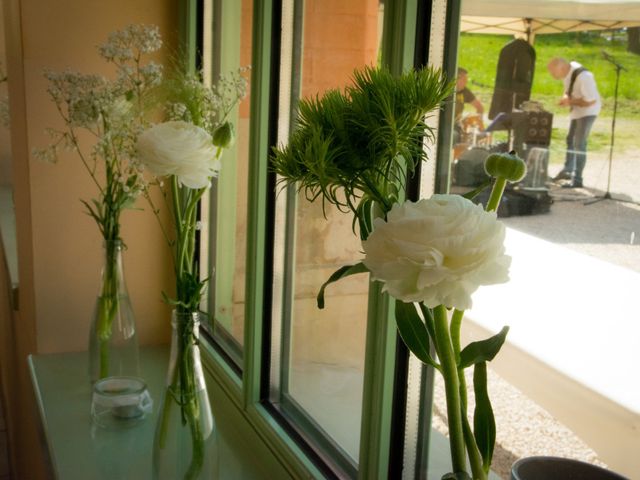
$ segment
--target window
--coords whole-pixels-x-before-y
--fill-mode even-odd
[[[599,373],[634,363],[626,354],[638,347],[629,336],[635,327],[625,319],[637,309],[636,293],[640,278],[634,247],[638,228],[638,193],[633,185],[640,174],[637,164],[637,121],[631,113],[637,101],[634,69],[640,60],[632,51],[638,36],[636,24],[621,21],[635,19],[635,8],[586,2],[573,2],[571,10],[551,11],[551,5],[476,2],[465,0],[459,13],[449,6],[449,18],[461,16],[461,22],[448,21],[443,50],[457,57],[444,58],[444,67],[465,77],[468,95],[458,83],[461,111],[448,104],[440,124],[440,166],[451,164],[450,180],[448,169],[438,172],[442,188],[461,194],[483,181],[482,162],[490,152],[514,149],[528,164],[529,175],[519,184],[508,189],[499,214],[507,227],[506,249],[513,257],[509,284],[481,288],[474,296],[474,307],[465,313],[466,342],[485,338],[507,324],[511,327],[505,347],[490,365],[489,390],[497,421],[497,440],[493,468],[502,478],[508,477],[511,463],[524,456],[557,454],[570,447],[574,458],[590,461],[598,458],[620,473],[637,471],[639,463],[619,459],[631,432],[614,418],[625,409],[638,410],[640,403],[629,395],[638,385],[630,386],[622,379],[637,378],[631,367],[616,377]],[[556,56],[581,63],[594,77],[602,104],[589,133],[585,167],[581,169],[579,141],[566,144],[572,121],[587,115],[557,104],[569,87],[574,63],[556,79],[547,65]],[[429,445],[422,453],[429,461],[429,468],[443,473],[435,463],[447,458],[447,446],[440,435],[446,430],[442,388],[436,378],[433,424],[428,418],[416,445]],[[523,435],[514,425],[526,425],[533,431],[556,431],[558,435],[530,436],[525,444],[513,440]],[[614,142],[612,137],[618,63],[629,70],[620,72]],[[593,407],[595,399],[605,399],[611,410],[597,412]],[[579,83],[577,97],[587,96],[586,86]],[[565,170],[573,171],[573,178],[562,178]],[[424,391],[429,391],[429,381],[423,381]]]
[[[343,265],[356,262],[361,257],[359,240],[352,230],[351,216],[328,207],[324,212],[321,201],[310,203],[303,194],[291,190],[278,191],[275,211],[273,331],[271,382],[271,401],[306,435],[333,461],[338,460],[339,468],[351,475],[355,475],[359,454],[369,282],[366,275],[354,276],[331,286],[327,293],[325,310],[318,310],[315,298],[320,287],[334,271]],[[376,0],[371,0],[338,4],[316,0],[283,2],[283,31],[281,48],[279,142],[286,143],[289,127],[295,120],[295,108],[298,98],[319,95],[332,88],[342,88],[347,85],[354,69],[378,63],[382,24],[382,5]]]
[[[615,261],[627,267],[627,285],[606,295],[629,304],[616,315],[616,323],[636,307],[626,289],[637,290],[637,269],[633,259],[637,226],[637,194],[627,186],[637,183],[637,170],[627,162],[635,156],[634,120],[629,116],[634,104],[633,75],[621,71],[619,118],[614,154],[627,150],[613,164],[611,183],[607,185],[614,69],[598,52],[603,48],[626,65],[636,66],[637,58],[621,51],[634,35],[631,28],[546,35],[549,22],[524,24],[534,30],[537,60],[531,96],[554,115],[548,145],[496,123],[487,136],[499,50],[511,37],[474,33],[481,12],[474,10],[476,2],[416,1],[381,2],[366,0],[340,3],[296,0],[234,3],[220,0],[211,4],[214,37],[218,39],[213,70],[221,71],[252,63],[252,98],[238,109],[238,143],[228,175],[236,176],[228,191],[212,192],[208,258],[217,267],[212,302],[218,325],[215,337],[243,370],[242,407],[257,429],[274,442],[283,434],[294,440],[283,447],[312,460],[324,475],[348,477],[432,478],[448,471],[447,441],[437,431],[438,399],[434,423],[430,420],[431,372],[415,362],[397,341],[390,302],[363,277],[352,277],[329,287],[326,311],[315,308],[315,296],[321,283],[339,266],[359,258],[359,245],[351,230],[350,218],[331,210],[327,214],[294,191],[274,191],[275,178],[266,172],[269,147],[287,140],[299,98],[345,85],[353,68],[384,61],[397,70],[426,63],[442,67],[453,77],[459,64],[468,70],[468,85],[485,109],[482,128],[471,123],[456,133],[453,101],[433,120],[439,139],[410,194],[415,198],[449,190],[463,192],[473,178],[474,156],[514,141],[528,161],[555,177],[567,152],[562,140],[569,125],[566,112],[553,104],[561,84],[550,79],[545,64],[569,44],[589,45],[598,55],[576,57],[591,67],[606,102],[593,127],[583,188],[550,190],[556,196],[548,214],[505,217],[515,257],[557,269],[547,257],[532,255],[551,245],[556,249],[567,245],[557,263],[582,274],[592,260],[583,256],[619,252]],[[472,336],[495,327],[483,321],[503,298],[519,291],[518,308],[526,305],[527,314],[541,308],[544,312],[524,325],[527,337],[540,318],[568,325],[575,303],[564,302],[563,310],[548,301],[552,293],[573,291],[560,282],[566,272],[551,276],[543,271],[534,284],[527,265],[507,285],[479,292],[475,308],[466,315]],[[582,435],[577,403],[551,406],[548,398],[532,397],[557,415],[565,415],[572,430]],[[570,218],[577,228],[557,230],[549,237],[549,218],[579,206],[584,210]],[[528,393],[533,389],[518,384],[519,367],[509,370],[497,358],[496,371]],[[504,9],[490,14],[529,18],[506,1]],[[604,200],[585,207],[581,202],[603,195],[610,188],[612,197],[628,201]],[[633,18],[635,6],[613,12],[618,18]],[[618,365],[637,365],[637,357],[616,356]],[[518,341],[524,337],[513,329],[510,335],[515,348],[526,349]],[[637,345],[628,345],[613,356],[640,351]],[[540,177],[529,178],[527,189],[540,189]],[[633,446],[633,438],[621,428],[616,434]],[[603,386],[588,383],[594,376],[588,373],[584,391]],[[630,401],[620,389],[613,402]],[[524,375],[529,380],[543,380],[543,375]],[[601,324],[593,324],[591,331],[603,333]],[[472,114],[476,107],[470,100],[465,107]],[[598,297],[597,290],[589,289],[588,299]],[[611,451],[599,442],[597,453]],[[536,344],[554,351],[549,341]],[[592,2],[574,2],[585,10]],[[252,40],[245,25],[253,22]],[[569,368],[561,362],[552,365],[555,369]],[[590,301],[585,308],[604,308]],[[461,14],[462,37],[457,31]],[[596,279],[597,288],[608,288]]]
[[[214,337],[239,368],[242,364],[245,317],[245,303],[248,175],[249,155],[248,151],[250,123],[249,119],[250,89],[249,93],[229,116],[236,129],[236,140],[234,146],[224,152],[219,178],[213,182],[208,203],[202,202],[203,218],[207,218],[202,237],[203,244],[201,261],[210,265],[209,271],[214,274],[209,288],[208,311],[212,313]],[[216,80],[222,75],[226,75],[251,66],[252,10],[253,1],[247,0],[240,1],[212,0],[204,3],[203,16],[205,25],[203,69],[209,80]],[[249,78],[249,72],[243,72],[244,77]]]
[[[217,46],[203,57],[214,73],[248,64],[246,22],[253,21],[252,81],[249,113],[242,104],[238,112],[238,150],[231,153],[232,165],[221,170],[238,181],[212,191],[211,202],[202,208],[210,228],[204,231],[201,259],[216,267],[215,290],[211,292],[210,307],[217,321],[215,337],[235,365],[244,367],[239,403],[254,426],[279,446],[283,435],[295,439],[294,446],[286,440],[284,450],[309,457],[304,465],[330,477],[398,477],[425,442],[414,431],[422,408],[407,396],[407,354],[397,336],[392,314],[393,305],[365,275],[352,277],[329,287],[324,311],[314,305],[318,288],[337,267],[360,258],[359,243],[352,231],[351,217],[329,209],[325,220],[321,205],[311,203],[294,191],[275,191],[275,177],[267,175],[268,146],[285,141],[295,120],[297,99],[347,85],[353,69],[386,61],[398,72],[411,66],[417,29],[422,51],[426,51],[428,35],[415,18],[429,18],[430,4],[419,1],[421,14],[416,16],[417,4],[368,0],[339,4],[317,0],[253,1],[253,10],[220,0],[205,4],[205,30],[213,24],[209,44]],[[410,394],[428,401],[430,390],[420,393],[421,366],[409,367]],[[428,190],[433,188],[435,161],[422,170]],[[272,415],[284,429],[274,428]],[[406,427],[408,448],[403,458]],[[440,41],[441,30],[431,36]],[[412,410],[402,414],[405,404]]]

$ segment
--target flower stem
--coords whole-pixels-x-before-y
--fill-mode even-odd
[[[461,326],[464,315],[464,311],[462,311],[455,309],[452,315],[450,327],[450,331],[453,350],[456,363],[459,367],[460,362],[461,342]],[[458,378],[460,393],[460,401],[463,420],[466,421],[467,415],[467,389],[466,380],[463,368],[458,368]]]
[[[453,473],[466,472],[465,447],[458,375],[458,371],[449,331],[447,309],[441,305],[434,309],[435,342],[437,343],[445,386],[447,409],[447,416]]]
[[[457,364],[460,359],[461,344],[460,337],[461,327],[462,319],[463,321],[464,312],[457,309],[455,309],[452,315],[450,328],[452,344]]]
[[[474,480],[483,480],[487,478],[483,468],[482,459],[474,436],[467,417],[467,389],[466,380],[463,368],[457,368],[458,376],[460,396],[460,405],[463,425],[464,439],[467,450],[469,460],[472,470]],[[460,359],[461,343],[460,338],[461,326],[464,315],[464,311],[455,309],[452,315],[450,329],[453,349],[457,365],[460,365]]]
[[[105,240],[105,263],[103,273],[102,286],[98,303],[98,310],[97,333],[99,348],[99,378],[103,378],[109,376],[109,344],[111,336],[113,322],[118,310],[119,303],[118,252],[118,240]]]
[[[465,415],[463,418],[463,428],[465,441],[468,451],[469,462],[471,466],[472,474],[474,480],[487,480],[487,475],[483,468],[483,462],[468,420]]]
[[[507,181],[504,177],[497,177],[494,184],[486,207],[486,211],[496,211],[498,207],[506,185]]]

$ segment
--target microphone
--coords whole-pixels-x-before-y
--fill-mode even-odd
[[[603,50],[601,50],[602,55],[604,59],[610,62],[616,66],[618,68],[622,70],[629,71],[624,67],[618,63],[614,57]]]

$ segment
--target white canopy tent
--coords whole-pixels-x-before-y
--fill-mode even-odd
[[[462,3],[461,31],[470,33],[507,34],[526,39],[532,44],[536,35],[577,31],[611,29],[640,26],[640,0],[620,0],[614,1],[598,0],[467,0]]]

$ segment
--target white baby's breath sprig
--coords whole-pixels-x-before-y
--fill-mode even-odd
[[[56,162],[62,150],[70,150],[76,153],[99,191],[98,197],[90,201],[83,201],[88,213],[96,222],[105,240],[115,240],[119,238],[121,210],[132,206],[135,200],[146,187],[141,171],[141,165],[137,162],[135,146],[139,135],[149,125],[147,112],[153,90],[162,82],[162,67],[148,59],[148,55],[158,50],[162,44],[158,26],[131,25],[119,31],[110,34],[108,40],[97,48],[100,56],[116,70],[114,78],[68,70],[60,72],[48,71],[44,74],[48,82],[48,92],[63,120],[63,127],[47,131],[52,140],[48,147],[32,151],[35,157],[48,162]]]

